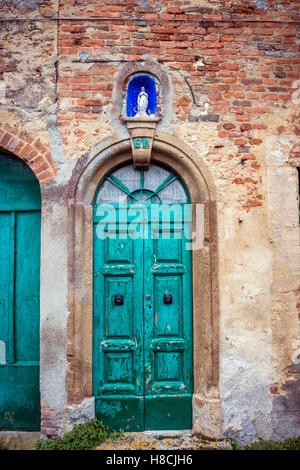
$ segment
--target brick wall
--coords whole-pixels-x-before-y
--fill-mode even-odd
[[[161,5],[154,1],[141,2],[127,0],[98,2],[61,0],[60,5],[60,17],[83,17],[82,21],[60,21],[58,35],[59,70],[58,77],[58,101],[64,105],[60,107],[58,117],[64,144],[71,142],[80,146],[86,132],[79,124],[83,121],[99,121],[111,103],[114,77],[120,64],[127,61],[142,61],[148,57],[164,66],[171,75],[174,88],[174,111],[179,122],[218,122],[218,135],[224,145],[233,144],[233,152],[228,156],[240,164],[232,175],[232,184],[242,186],[241,206],[247,211],[262,204],[260,164],[257,159],[257,149],[263,140],[256,135],[261,131],[269,133],[264,117],[275,109],[285,108],[291,100],[294,81],[300,76],[300,23],[288,23],[283,21],[299,21],[298,9],[300,2],[270,3],[268,9],[256,8],[255,3],[265,8],[266,2],[205,2],[207,6],[202,6],[203,2],[165,2]],[[70,121],[79,123],[77,129],[70,130]],[[248,21],[235,22],[227,21],[229,17]],[[295,125],[294,132],[300,134],[300,127]],[[101,136],[99,127],[94,130]],[[270,21],[282,19],[283,23]]]
[[[54,437],[61,435],[62,431],[62,424],[63,426],[62,418],[58,412],[54,409],[50,409],[47,403],[41,400],[41,435],[43,438]]]

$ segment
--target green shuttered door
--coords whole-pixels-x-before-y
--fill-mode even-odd
[[[37,430],[40,426],[39,365],[39,298],[40,276],[40,210],[41,204],[39,184],[30,169],[21,161],[15,157],[0,153],[0,268],[1,272],[0,281],[0,429],[11,429]]]
[[[96,401],[96,416],[113,428],[134,431],[149,429],[189,429],[192,423],[193,359],[191,251],[186,250],[186,240],[184,234],[184,225],[191,223],[191,215],[183,222],[172,221],[170,226],[163,221],[151,225],[151,204],[137,203],[130,206],[115,206],[111,216],[116,226],[102,224],[104,211],[103,205],[95,203],[94,208],[94,336],[93,359],[93,391]],[[133,220],[144,220],[141,230],[147,231],[148,236],[135,238],[127,236],[126,232],[135,229]],[[116,237],[101,239],[100,234],[116,228]]]

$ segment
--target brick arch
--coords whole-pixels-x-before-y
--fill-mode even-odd
[[[51,153],[49,149],[49,145],[41,142],[39,138],[37,138],[30,134],[20,131],[17,126],[13,127],[7,124],[0,123],[0,149],[16,155],[28,165],[35,174],[41,186],[44,186],[48,184],[54,179],[57,169],[52,159]]]

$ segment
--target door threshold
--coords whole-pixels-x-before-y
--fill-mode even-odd
[[[178,437],[183,435],[187,436],[188,435],[192,435],[192,430],[190,429],[185,429],[183,430],[145,430],[141,432],[145,433],[145,434],[154,436],[158,438],[161,438]]]

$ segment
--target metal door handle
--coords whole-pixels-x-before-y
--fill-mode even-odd
[[[115,294],[114,300],[114,304],[117,305],[123,305],[124,301],[123,296],[124,295],[118,294],[116,296]]]
[[[172,304],[172,295],[170,294],[164,294],[164,304]]]

